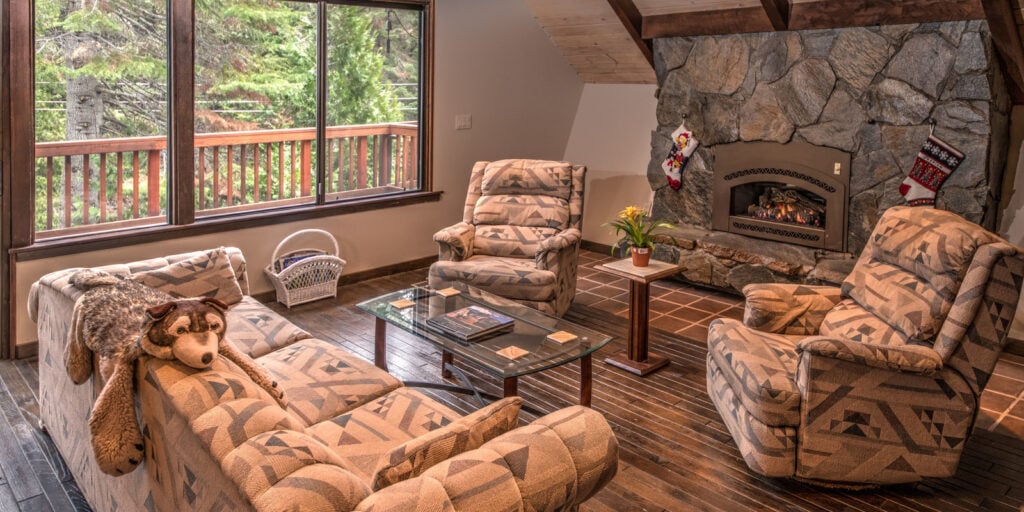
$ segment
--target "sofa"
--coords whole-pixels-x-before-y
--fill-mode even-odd
[[[837,287],[774,283],[747,285],[744,320],[718,319],[709,325],[707,387],[712,400],[751,470],[771,477],[791,477],[829,486],[857,486],[904,483],[953,476],[980,410],[980,399],[1006,341],[1024,281],[1024,257],[1019,248],[950,211],[900,206],[888,209],[880,218],[851,274]]]
[[[245,260],[238,249],[224,248],[99,268],[110,273],[127,276],[179,296],[219,294],[236,289],[228,315],[227,339],[269,371],[284,391],[289,402],[286,410],[223,356],[207,370],[194,370],[179,362],[142,357],[136,371],[137,406],[144,426],[145,458],[139,469],[118,478],[101,473],[93,458],[87,423],[92,404],[103,385],[97,373],[83,385],[73,385],[64,368],[64,351],[76,298],[83,292],[68,283],[77,268],[47,274],[32,286],[28,309],[39,330],[40,419],[94,510],[313,510],[320,511],[573,509],[610,481],[617,469],[617,440],[604,418],[597,412],[577,406],[559,410],[520,428],[518,396],[503,399],[465,416],[403,384],[384,371],[330,343],[316,338],[250,297]]]

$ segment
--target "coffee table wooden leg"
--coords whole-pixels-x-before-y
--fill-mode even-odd
[[[452,378],[452,374],[448,367],[453,364],[454,359],[453,357],[453,353],[443,350],[442,353],[442,368],[441,377],[447,379]]]
[[[386,321],[380,318],[376,318],[375,327],[375,344],[374,361],[376,366],[384,371],[388,371],[386,352]]]
[[[580,372],[581,376],[580,391],[580,405],[591,407],[592,385],[592,358],[591,354],[587,354],[580,359]]]
[[[509,377],[504,379],[504,397],[509,397],[518,395],[518,377]]]

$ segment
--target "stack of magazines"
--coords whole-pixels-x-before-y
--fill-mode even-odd
[[[465,341],[475,341],[493,335],[510,331],[514,328],[514,320],[510,317],[492,310],[479,306],[474,305],[459,309],[455,311],[429,318],[426,322],[431,326],[445,333]]]

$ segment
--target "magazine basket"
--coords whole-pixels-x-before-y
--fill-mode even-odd
[[[276,290],[277,301],[289,307],[299,304],[330,297],[335,297],[337,293],[337,284],[346,261],[339,257],[339,249],[336,239],[326,231],[318,229],[304,229],[296,232],[282,240],[275,249],[270,263],[264,270]],[[317,234],[326,248],[303,248],[282,252],[294,238]]]

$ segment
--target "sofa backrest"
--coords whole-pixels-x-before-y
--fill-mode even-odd
[[[528,258],[533,257],[540,242],[568,228],[582,229],[583,186],[586,168],[565,162],[517,159],[489,162],[477,162],[471,174],[463,221],[476,226],[474,254]]]
[[[983,388],[1005,341],[1006,331],[1021,291],[1017,266],[1018,249],[994,234],[952,212],[928,208],[900,206],[888,209],[879,221],[854,269],[842,284],[842,293],[905,336],[906,342],[932,346],[944,362],[953,366],[979,390]]]

